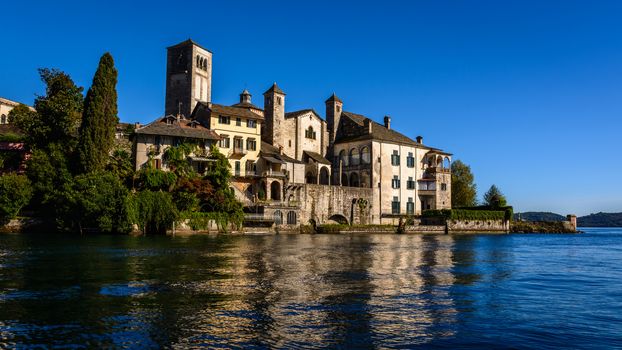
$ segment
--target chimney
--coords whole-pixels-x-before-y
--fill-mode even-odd
[[[136,129],[139,129],[141,127],[141,123],[140,122],[136,122],[134,125],[135,130]]]
[[[423,138],[422,136],[418,136],[417,135],[416,140],[418,144],[422,144],[423,142]]]
[[[391,129],[390,124],[391,124],[391,120],[390,116],[385,116],[384,119],[384,125],[387,129]]]
[[[367,128],[368,132],[368,134],[372,134],[373,130],[373,128],[371,120],[368,118],[364,120],[364,127]]]

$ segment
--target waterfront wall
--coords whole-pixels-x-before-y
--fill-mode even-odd
[[[324,185],[305,184],[301,189],[300,208],[300,217],[299,224],[307,224],[312,220],[318,224],[322,224],[332,220],[342,223],[353,224],[371,224],[371,218],[370,211],[372,200],[372,192],[371,188],[348,187]]]
[[[510,228],[510,223],[506,220],[447,220],[446,224],[448,233],[449,232],[509,232]]]

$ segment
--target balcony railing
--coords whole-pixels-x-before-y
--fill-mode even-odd
[[[263,171],[262,176],[277,177],[282,177],[286,176],[285,172],[280,170],[274,170],[268,169],[270,170]]]

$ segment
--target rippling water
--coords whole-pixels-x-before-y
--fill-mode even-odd
[[[414,347],[459,348],[622,348],[622,229],[588,229],[581,235],[317,235],[155,237],[0,235],[0,348],[58,347],[137,348],[410,348]]]

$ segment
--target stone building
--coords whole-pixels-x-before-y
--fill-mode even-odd
[[[197,144],[197,149],[190,155],[190,159],[193,169],[200,173],[205,171],[205,164],[208,160],[206,157],[212,144],[220,140],[220,136],[198,121],[187,119],[182,116],[175,116],[169,115],[144,126],[136,129],[134,137],[134,151],[135,169],[138,170],[147,166],[151,166],[157,169],[169,170],[170,167],[165,156],[167,149],[172,146],[177,146],[185,142],[191,142]]]
[[[344,102],[334,94],[326,100],[325,119],[312,109],[286,111],[286,94],[275,82],[264,94],[263,108],[253,105],[250,93],[245,89],[240,95],[240,102],[231,106],[216,104],[211,101],[212,52],[189,40],[168,48],[166,90],[165,118],[137,130],[137,155],[137,167],[149,159],[150,150],[156,147],[156,135],[173,137],[169,141],[174,143],[177,134],[157,134],[168,121],[179,124],[180,130],[196,127],[205,135],[205,142],[218,142],[219,149],[229,158],[234,178],[232,186],[236,191],[236,195],[254,215],[273,219],[276,225],[286,226],[333,221],[345,223],[397,223],[400,217],[421,214],[422,210],[451,208],[451,154],[425,144],[422,137],[412,139],[392,129],[390,117],[385,116],[382,124],[360,114],[343,111]],[[158,156],[151,156],[157,162]]]

